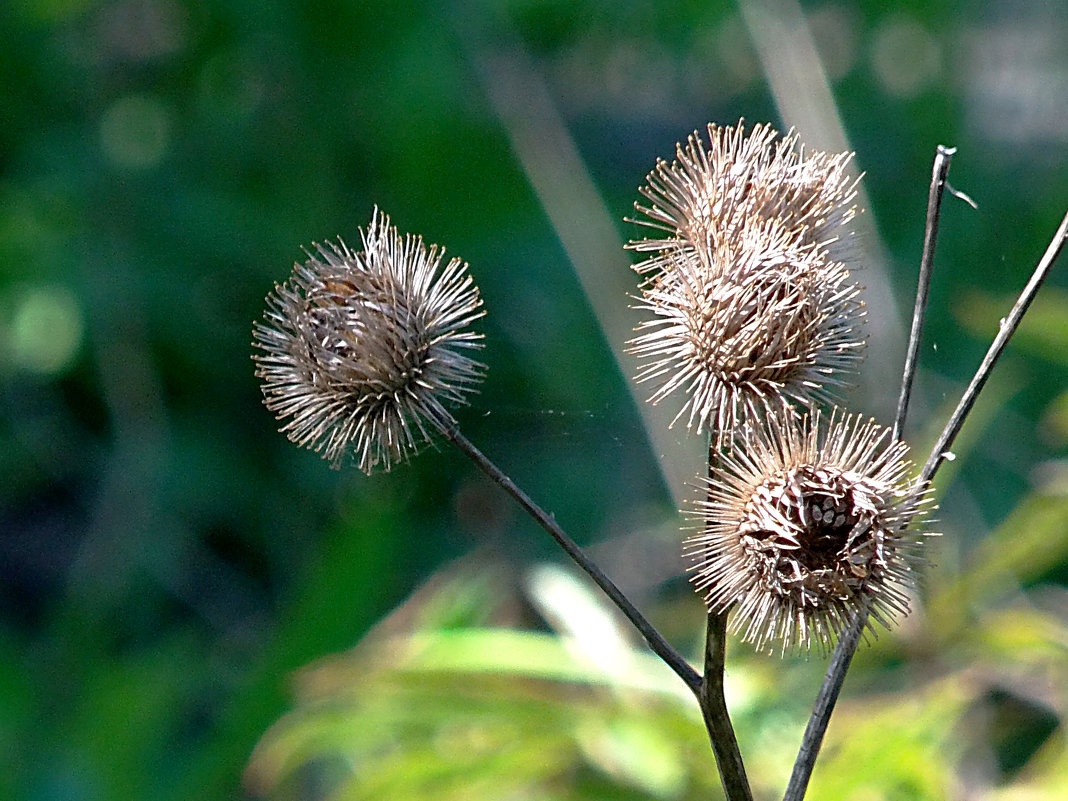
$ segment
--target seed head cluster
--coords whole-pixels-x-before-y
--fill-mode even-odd
[[[649,256],[634,268],[643,278],[637,308],[652,315],[641,323],[629,348],[642,362],[636,380],[656,384],[649,401],[655,403],[679,394],[685,397],[673,422],[685,417],[688,426],[700,432],[710,428],[719,444],[730,444],[732,431],[744,421],[832,400],[862,358],[864,308],[847,266],[856,189],[846,170],[851,154],[800,153],[794,133],[780,139],[772,128],[757,125],[747,137],[743,128],[709,126],[709,146],[695,133],[679,148],[674,163],[659,162],[641,191],[651,205],[636,207],[646,217],[637,221],[666,235],[630,242],[629,248]]]
[[[367,474],[378,464],[386,469],[415,452],[430,439],[434,429],[455,422],[444,404],[461,404],[479,381],[485,368],[468,354],[481,346],[481,336],[468,327],[483,314],[479,292],[459,258],[441,267],[444,251],[424,244],[422,237],[402,236],[376,208],[369,228],[361,230],[362,250],[354,251],[342,242],[319,245],[303,264],[297,263],[289,280],[268,295],[265,315],[254,327],[255,360],[267,407],[284,423],[281,429],[296,444],[310,448],[338,465],[350,455]]]
[[[695,585],[712,613],[732,613],[731,628],[760,649],[829,646],[858,611],[886,627],[907,612],[925,535],[917,525],[931,509],[929,492],[912,481],[907,446],[870,420],[820,408],[834,402],[863,357],[865,308],[851,274],[856,181],[847,173],[852,154],[805,153],[793,132],[783,136],[764,124],[747,131],[709,124],[707,141],[696,132],[677,148],[674,162],[658,161],[642,189],[639,223],[658,233],[627,245],[641,256],[638,308],[646,314],[628,348],[641,360],[637,380],[652,385],[651,403],[674,399],[689,429],[711,434],[710,471],[688,513],[700,523],[684,547]],[[254,358],[265,401],[290,439],[338,464],[350,457],[366,472],[402,461],[456,422],[446,407],[465,403],[486,370],[473,356],[483,339],[470,328],[483,314],[479,292],[459,258],[444,262],[444,250],[398,231],[376,208],[358,251],[341,242],[318,245],[269,296],[263,319],[254,324]]]
[[[634,221],[667,234],[659,238],[648,238],[631,242],[629,247],[637,252],[660,254],[671,252],[680,244],[699,253],[710,253],[711,244],[772,220],[793,233],[799,245],[818,245],[831,260],[843,261],[850,254],[851,225],[856,213],[857,180],[847,172],[853,153],[802,152],[795,131],[783,136],[766,124],[757,124],[748,135],[742,122],[735,126],[707,125],[708,146],[696,131],[676,147],[676,160],[670,163],[660,159],[639,191],[651,205],[635,204],[645,218]],[[642,274],[666,266],[654,257],[635,267]]]
[[[923,536],[910,527],[930,506],[929,495],[912,482],[906,444],[890,440],[890,430],[858,417],[832,413],[827,419],[818,415],[781,418],[748,430],[737,445],[722,457],[703,486],[704,495],[690,511],[702,525],[686,542],[685,551],[692,563],[693,581],[712,611],[734,610],[730,628],[763,650],[778,641],[783,648],[830,645],[855,613],[865,608],[884,627],[908,611],[908,589],[914,585]]]

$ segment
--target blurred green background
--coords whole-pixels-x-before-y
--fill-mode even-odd
[[[855,149],[869,208],[862,219],[872,347],[850,407],[890,419],[920,250],[932,155],[939,142],[959,148],[949,180],[979,203],[977,211],[948,198],[909,437],[922,457],[1064,213],[1068,196],[1068,5],[1058,0],[821,3],[552,0],[363,3],[182,0],[10,0],[0,7],[0,683],[0,796],[15,799],[626,798],[714,798],[716,778],[699,719],[671,673],[644,655],[565,568],[549,542],[455,452],[433,450],[383,476],[338,470],[279,436],[253,376],[249,331],[267,292],[313,242],[340,236],[353,243],[376,203],[400,226],[466,260],[485,297],[488,377],[472,407],[458,413],[464,432],[558,518],[686,654],[699,654],[703,607],[682,576],[676,503],[701,447],[676,429],[665,436],[629,386],[634,364],[616,358],[634,320],[626,294],[636,286],[620,244],[642,232],[624,221],[653,162],[706,122],[795,124],[810,147]],[[1062,798],[1068,789],[1065,719],[1068,709],[1068,263],[1061,262],[977,407],[941,477],[936,562],[914,616],[859,655],[813,785],[813,798]],[[728,660],[728,691],[758,796],[781,794],[824,660],[770,659],[735,646]]]

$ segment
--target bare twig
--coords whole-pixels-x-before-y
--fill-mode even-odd
[[[1068,213],[1067,213],[1024,289],[1007,317],[1003,319],[998,333],[954,412],[941,433],[917,480],[921,486],[931,482],[998,359],[1004,350],[1064,246],[1068,233]],[[858,614],[841,635],[804,736],[785,796],[783,801],[802,801],[828,723],[851,660],[867,621],[867,611]],[[903,424],[904,412],[899,408],[899,419]],[[914,319],[913,331],[918,330]],[[925,241],[925,259],[928,246]],[[927,211],[930,219],[931,205]]]
[[[939,437],[921,473],[920,482],[925,484],[931,481],[952,445],[976,399],[986,382],[996,362],[1007,345],[1064,246],[1068,233],[1068,213],[1067,213],[1024,289],[1007,316],[1002,319],[999,331],[957,406]]]
[[[706,632],[705,666],[699,701],[717,763],[722,785],[728,801],[752,801],[752,795],[737,741],[725,702],[724,687],[724,666],[725,662],[727,613],[708,612]]]
[[[957,150],[940,145],[936,149],[928,200],[926,227],[912,321],[892,437],[895,441],[901,439],[909,403],[913,381],[916,373],[919,348],[926,316],[932,268],[940,218],[941,202],[952,157]]]
[[[805,731],[783,801],[801,801],[804,797],[830,718],[844,682],[845,677],[868,619],[867,608],[856,614],[840,635],[815,702],[813,711]]]
[[[827,727],[853,656],[868,621],[868,609],[859,609],[840,635],[809,719],[783,801],[802,801]],[[927,309],[930,281],[939,225],[941,204],[954,149],[939,145],[936,150],[928,199],[925,232],[913,316],[892,436],[895,441],[901,438],[917,365],[917,358]]]
[[[567,554],[600,588],[639,632],[656,655],[670,667],[694,694],[700,704],[702,697],[702,678],[675,650],[617,587],[566,533],[556,522],[554,518],[543,510],[452,425],[438,425],[443,434],[466,455],[492,480],[513,498],[560,546]]]

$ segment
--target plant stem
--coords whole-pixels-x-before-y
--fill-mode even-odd
[[[804,797],[829,721],[868,618],[867,609],[856,614],[840,635],[821,686],[794,765],[783,801],[801,801]]]
[[[920,482],[925,485],[930,482],[944,459],[998,359],[1010,340],[1065,244],[1068,233],[1068,211],[1024,289],[1007,316],[1002,319],[998,333],[957,406],[940,435],[921,473]]]
[[[752,795],[737,741],[725,702],[724,687],[724,668],[725,664],[727,613],[709,612],[707,620],[704,675],[699,696],[699,702],[715,756],[723,788],[728,801],[752,801]]]
[[[1022,319],[1068,239],[1068,214],[1067,212],[1044,254],[1007,317],[1002,320],[999,331],[952,415],[945,425],[924,466],[918,479],[919,486],[930,484],[1002,352],[1017,329]],[[841,635],[803,739],[802,745],[783,801],[802,801],[824,733],[850,662],[867,619],[865,611],[858,614]]]
[[[703,679],[663,637],[659,632],[637,609],[622,592],[563,530],[552,517],[531,500],[521,489],[459,432],[455,425],[438,423],[438,427],[444,435],[466,455],[493,481],[507,493],[554,539],[567,554],[598,586],[641,634],[655,654],[671,668],[701,702]]]
[[[729,610],[718,612],[710,610],[707,615],[704,671],[699,698],[699,703],[717,763],[721,781],[727,801],[752,801],[752,795],[740,751],[727,708],[724,690],[724,678],[726,651],[726,633]],[[710,493],[715,474],[715,465],[720,456],[719,450],[710,442],[708,450],[707,471]]]
[[[801,801],[804,797],[828,725],[853,657],[868,621],[867,607],[859,609],[840,634],[803,737],[783,801]],[[925,231],[914,309],[892,437],[895,442],[901,438],[917,365],[917,357],[926,315],[931,274],[939,227],[941,203],[954,148],[938,145],[934,159],[927,207]]]
[[[929,191],[926,225],[911,327],[892,437],[895,441],[901,439],[918,362],[918,353],[926,316],[934,255],[940,219],[941,202],[952,157],[957,150],[938,144],[932,170],[932,179]]]

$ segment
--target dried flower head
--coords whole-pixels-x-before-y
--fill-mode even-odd
[[[677,159],[670,164],[660,159],[640,192],[652,205],[635,207],[647,218],[634,221],[669,234],[666,238],[635,240],[627,246],[639,252],[671,252],[681,245],[700,254],[716,255],[717,246],[749,228],[774,220],[793,233],[799,245],[817,245],[829,261],[847,261],[853,233],[850,225],[856,213],[857,181],[847,172],[853,153],[804,152],[798,148],[798,135],[792,131],[782,137],[768,125],[757,124],[747,136],[742,123],[735,127],[708,126],[708,147],[696,131],[677,150]],[[635,266],[643,274],[662,266],[655,257]]]
[[[687,397],[672,423],[685,416],[689,428],[712,429],[718,446],[729,443],[732,431],[746,420],[830,401],[862,359],[864,307],[846,264],[857,184],[845,171],[852,154],[800,153],[796,133],[780,138],[771,127],[759,125],[746,137],[743,126],[725,129],[710,124],[708,148],[696,132],[678,149],[675,163],[659,162],[641,192],[652,204],[636,207],[648,218],[637,222],[666,232],[665,238],[631,241],[629,248],[653,255],[634,267],[644,278],[638,308],[653,315],[641,323],[628,349],[644,361],[636,380],[658,384],[649,401],[656,403],[679,391]]]
[[[723,457],[703,486],[706,494],[690,512],[703,523],[701,530],[686,541],[685,552],[692,561],[693,580],[711,610],[721,612],[734,608],[731,629],[762,649],[779,641],[783,652],[792,647],[829,646],[855,613],[864,608],[885,628],[909,610],[907,590],[915,584],[923,534],[910,528],[930,507],[930,495],[911,480],[907,446],[901,441],[890,442],[890,430],[858,416],[842,416],[834,410],[828,419],[818,415],[769,421],[762,427],[748,430],[743,441]]]
[[[441,268],[444,251],[408,234],[402,237],[376,207],[369,229],[361,230],[362,250],[356,253],[342,242],[319,245],[304,264],[295,264],[291,278],[268,295],[265,317],[254,325],[255,360],[267,407],[285,424],[281,429],[291,441],[314,450],[337,465],[351,452],[367,474],[377,465],[389,466],[416,452],[421,443],[429,441],[434,428],[455,422],[443,404],[461,404],[486,369],[467,354],[480,346],[481,335],[467,329],[483,313],[479,293],[460,258]]]
[[[745,420],[789,412],[793,405],[808,407],[831,400],[862,358],[864,308],[858,297],[860,289],[840,262],[828,261],[820,247],[798,243],[796,234],[773,220],[741,228],[734,237],[718,239],[706,257],[684,246],[662,255],[662,263],[670,266],[644,282],[638,308],[652,315],[640,323],[628,350],[644,361],[635,379],[658,384],[648,400],[655,404],[677,392],[686,398],[672,423],[685,416],[689,428],[711,429],[719,446],[729,442],[732,431]]]

